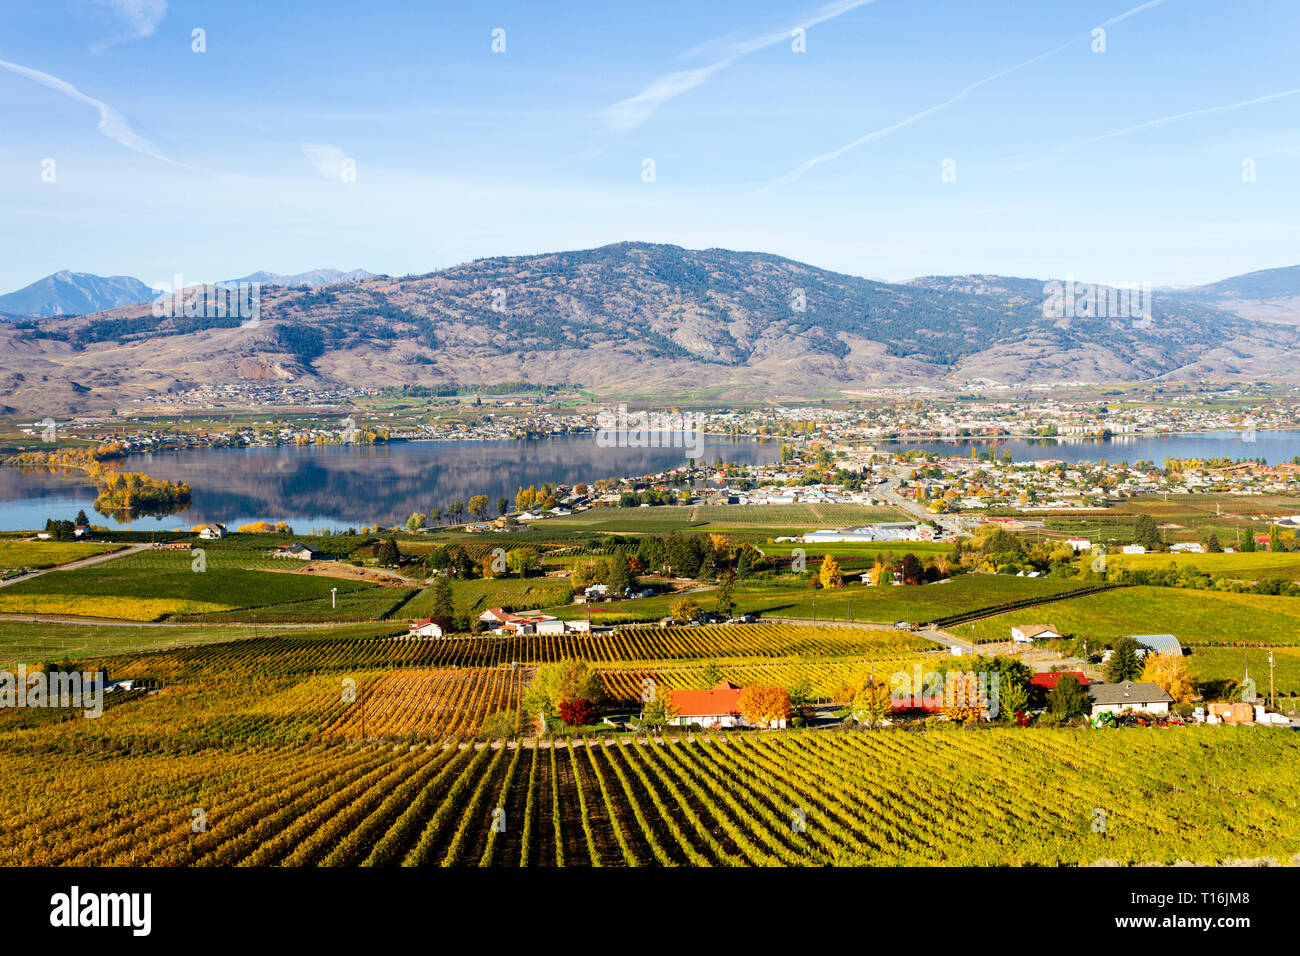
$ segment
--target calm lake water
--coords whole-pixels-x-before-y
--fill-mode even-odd
[[[1105,460],[1112,463],[1150,461],[1160,466],[1165,458],[1199,458],[1262,459],[1269,464],[1287,462],[1300,453],[1300,429],[1253,432],[1207,432],[1160,436],[1140,435],[1120,435],[1105,439],[1068,437],[1035,439],[967,439],[948,441],[888,442],[887,446],[900,450],[917,449],[949,455],[969,456],[973,447],[978,451],[995,450],[1000,454],[1008,450],[1015,461],[1055,458],[1068,462]]]
[[[215,521],[232,527],[258,520],[287,520],[296,531],[404,522],[409,515],[482,493],[490,498],[490,515],[496,515],[496,498],[504,494],[513,503],[517,488],[549,482],[572,484],[625,475],[648,474],[684,463],[682,448],[599,448],[590,434],[528,441],[476,442],[396,442],[391,445],[214,449],[132,456],[124,467],[162,479],[187,482],[192,488],[192,504],[187,510],[160,518],[139,517],[127,522],[96,515],[91,504],[96,496],[94,484],[76,475],[25,474],[13,467],[0,467],[0,530],[41,528],[48,517],[72,519],[83,507],[94,522],[137,529],[188,527]],[[704,460],[755,464],[779,461],[780,443],[717,438],[704,441]]]
[[[188,482],[193,490],[191,508],[159,519],[143,517],[126,522],[94,515],[95,487],[83,478],[21,473],[17,468],[0,468],[0,530],[43,528],[46,518],[73,518],[83,507],[95,522],[141,529],[187,527],[217,521],[232,527],[257,520],[286,520],[298,531],[403,522],[410,514],[478,494],[488,495],[492,515],[498,495],[512,499],[518,487],[550,482],[571,484],[624,475],[650,473],[682,463],[682,449],[602,449],[588,435],[539,440],[472,443],[436,442],[398,442],[387,446],[220,449],[133,456],[127,466],[158,478]],[[997,451],[1009,450],[1015,460],[1057,458],[1069,461],[1162,461],[1165,457],[1261,458],[1272,464],[1300,456],[1300,430],[1255,432],[1253,443],[1237,432],[1189,434],[1173,436],[1119,436],[1108,439],[1018,439],[996,442]],[[779,459],[780,444],[718,439],[705,442],[705,460],[765,464]],[[943,442],[899,442],[892,445],[964,456],[992,447],[987,439]]]

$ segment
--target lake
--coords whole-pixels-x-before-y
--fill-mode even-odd
[[[125,467],[162,479],[188,482],[193,490],[190,508],[158,519],[139,517],[127,522],[96,515],[91,506],[96,494],[93,484],[83,478],[21,473],[17,468],[0,468],[0,530],[41,528],[48,517],[72,519],[83,507],[94,522],[137,529],[186,527],[216,521],[232,527],[260,520],[286,520],[299,532],[404,522],[409,515],[477,494],[488,495],[493,516],[498,495],[511,499],[520,485],[591,483],[601,478],[653,473],[683,462],[681,448],[599,448],[590,434],[526,441],[478,442],[396,442],[389,445],[215,449],[131,456]],[[1245,432],[1214,432],[1156,436],[1114,436],[1108,439],[1023,439],[885,443],[900,450],[914,448],[967,457],[971,448],[1009,450],[1015,460],[1054,458],[1070,461],[1163,461],[1165,457],[1261,458],[1270,463],[1289,461],[1300,453],[1300,430],[1256,431],[1253,442],[1244,440]],[[706,440],[704,459],[753,464],[779,461],[780,443],[712,438]]]
[[[258,520],[285,520],[298,532],[404,522],[409,515],[480,494],[489,496],[491,516],[496,514],[496,499],[504,494],[512,503],[520,485],[594,483],[597,479],[655,473],[684,463],[682,448],[600,448],[590,434],[524,441],[476,442],[401,442],[370,446],[296,446],[213,449],[134,455],[122,466],[161,479],[186,482],[193,488],[190,508],[161,518],[140,517],[127,521],[97,515],[91,506],[97,493],[92,482],[74,473],[69,478],[0,467],[0,530],[43,528],[47,518],[72,518],[83,508],[93,522],[136,529],[188,527],[217,521],[232,528]],[[780,443],[718,438],[704,440],[704,460],[756,464],[780,460]]]
[[[1197,458],[1262,459],[1269,464],[1288,462],[1300,453],[1300,429],[1249,432],[1244,431],[1187,433],[1172,435],[1118,435],[1107,438],[1062,437],[1054,438],[1013,438],[999,439],[977,438],[940,441],[901,441],[880,443],[889,448],[898,450],[919,449],[944,455],[969,456],[972,448],[978,451],[995,450],[1000,454],[1008,450],[1015,461],[1055,458],[1071,463],[1083,461],[1134,462],[1145,460],[1161,466],[1165,458]]]

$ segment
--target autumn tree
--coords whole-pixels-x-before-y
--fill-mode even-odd
[[[740,693],[737,706],[743,718],[750,723],[769,727],[778,721],[788,719],[790,712],[790,701],[787,691],[780,687],[755,685],[743,688]]]
[[[818,576],[822,588],[839,588],[843,582],[843,575],[839,564],[832,554],[827,553],[824,557]]]
[[[529,572],[537,567],[540,559],[537,550],[530,547],[514,548],[506,555],[509,568],[521,578],[526,578]]]
[[[481,520],[486,516],[489,502],[487,496],[482,494],[470,497],[468,504],[469,513],[474,517]]]
[[[924,576],[923,568],[915,555],[909,552],[901,560],[900,567],[903,583],[913,585],[922,583]]]
[[[889,686],[882,680],[870,680],[857,689],[850,701],[851,712],[855,720],[870,727],[876,727],[891,714],[893,705]]]
[[[681,623],[688,623],[698,617],[701,613],[698,604],[690,598],[683,597],[674,602],[670,608],[670,614],[673,619]]]
[[[531,714],[557,715],[562,704],[573,701],[582,700],[594,704],[599,702],[603,694],[603,686],[600,674],[585,661],[577,658],[565,658],[558,662],[541,666],[535,679],[523,696],[523,706]]]
[[[408,531],[417,531],[425,527],[427,518],[427,514],[415,512],[406,521],[405,526]]]
[[[640,722],[643,728],[653,730],[663,729],[677,714],[678,710],[672,703],[670,695],[666,693],[657,694],[644,704]]]
[[[1170,695],[1175,702],[1190,701],[1194,692],[1194,684],[1185,659],[1181,654],[1172,652],[1165,654],[1149,654],[1145,656],[1142,680],[1156,683]]]

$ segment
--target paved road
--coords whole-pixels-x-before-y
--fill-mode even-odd
[[[32,571],[0,582],[0,587],[23,581],[28,581],[45,574],[63,571],[74,570],[99,564],[152,548],[150,544],[137,544],[118,551],[96,555],[54,567]]]

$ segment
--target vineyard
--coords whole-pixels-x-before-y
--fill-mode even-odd
[[[497,667],[514,663],[539,664],[574,656],[596,664],[647,665],[665,661],[733,660],[748,663],[764,660],[817,658],[888,659],[935,649],[935,645],[919,635],[876,629],[762,623],[751,625],[710,625],[694,627],[629,627],[606,633],[409,640],[404,634],[385,638],[354,639],[278,637],[256,638],[142,654],[116,656],[99,662],[121,678],[165,675],[178,679],[239,670],[268,676],[346,669],[400,668]]]
[[[638,866],[1028,864],[1219,862],[1237,858],[1293,859],[1300,851],[1300,809],[1294,789],[1300,754],[1288,734],[1244,728],[1202,728],[1177,731],[1032,731],[742,734],[664,742],[644,740],[535,747],[473,747],[330,743],[167,754],[10,753],[0,787],[6,833],[0,865]],[[438,676],[431,673],[378,696],[401,699]]]

